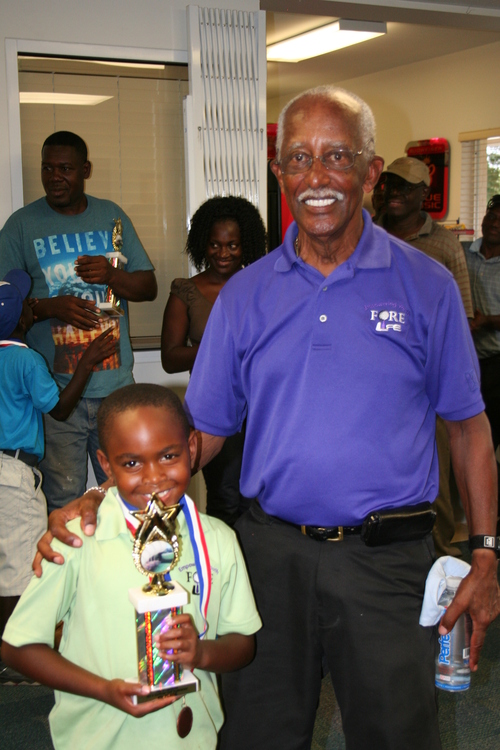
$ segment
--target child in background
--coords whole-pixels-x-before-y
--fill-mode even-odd
[[[106,332],[92,342],[81,358],[71,381],[60,394],[42,356],[26,346],[25,335],[33,323],[33,313],[26,299],[31,286],[31,278],[25,271],[15,269],[9,272],[0,284],[0,636],[20,596],[28,584],[32,574],[32,562],[36,549],[36,543],[47,527],[47,507],[41,484],[41,475],[36,465],[44,454],[44,439],[42,413],[49,413],[57,420],[67,419],[81,395],[94,366],[116,351],[112,333]],[[19,676],[9,674],[0,661],[0,683],[15,682]]]
[[[4,633],[2,657],[10,665],[58,691],[50,723],[55,750],[70,750],[87,747],[93,750],[135,750],[144,745],[172,750],[214,750],[223,719],[215,674],[241,668],[254,657],[254,633],[261,627],[243,560],[234,532],[219,520],[198,514],[191,500],[185,496],[197,444],[177,395],[165,388],[150,384],[134,384],[118,390],[106,398],[98,411],[99,462],[113,483],[100,506],[95,536],[83,537],[82,546],[72,548],[53,542],[66,559],[63,565],[44,564],[42,577],[32,579]],[[174,648],[168,658],[195,672],[201,689],[182,698],[164,697],[135,705],[133,697],[149,692],[147,687],[126,680],[138,675],[135,612],[128,599],[128,589],[144,585],[145,579],[132,562],[133,536],[128,526],[136,520],[130,512],[147,507],[153,492],[164,506],[182,505],[177,519],[180,557],[170,575],[188,591],[190,599],[182,614],[172,619],[175,627],[161,635],[157,645],[163,658]],[[194,728],[184,740],[176,722],[184,704],[192,710]],[[65,621],[59,653],[53,650],[54,625],[61,619]],[[80,528],[78,518],[67,525],[72,532]],[[205,566],[198,564],[200,556],[205,559]]]

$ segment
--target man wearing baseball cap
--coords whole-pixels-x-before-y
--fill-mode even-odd
[[[430,190],[431,180],[428,167],[423,161],[410,157],[402,157],[395,160],[386,168],[384,196],[385,212],[377,223],[391,234],[416,247],[446,267],[452,273],[459,288],[467,317],[472,318],[473,314],[469,277],[463,249],[459,242],[453,234],[433,220],[429,214],[422,210],[422,204]],[[436,439],[438,450],[440,472],[439,493],[435,503],[437,517],[433,532],[434,542],[438,555],[460,555],[458,548],[451,546],[455,525],[449,486],[450,476],[450,451],[447,433],[443,422],[438,417],[436,428]]]
[[[25,335],[33,323],[33,313],[27,299],[32,283],[30,276],[24,270],[12,269],[0,283],[0,638],[8,618],[32,576],[31,562],[36,551],[36,543],[47,527],[47,510],[38,463],[44,453],[44,438],[42,413],[49,413],[57,420],[65,420],[74,408],[95,365],[115,350],[112,332],[107,331],[91,343],[81,358],[71,381],[60,393],[43,357],[25,344]],[[13,674],[0,661],[0,684],[14,684],[22,681],[21,675]]]

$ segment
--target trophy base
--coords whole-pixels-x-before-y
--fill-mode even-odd
[[[176,581],[172,581],[170,589],[159,595],[152,590],[146,591],[142,588],[129,589],[129,599],[134,606],[137,613],[154,612],[160,610],[167,610],[184,606],[188,601],[188,595],[185,589]]]
[[[199,682],[195,675],[190,672],[184,672],[182,678],[178,681],[171,685],[156,688],[152,687],[149,694],[143,695],[136,695],[132,696],[132,702],[136,705],[167,696],[180,696],[189,693],[199,691]],[[131,681],[136,682],[136,680]]]
[[[103,317],[114,317],[123,316],[124,312],[121,307],[117,307],[111,302],[102,302],[98,304],[99,308]]]

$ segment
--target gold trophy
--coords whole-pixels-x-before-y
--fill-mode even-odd
[[[150,686],[150,693],[143,696],[136,696],[139,703],[166,695],[181,695],[198,690],[198,679],[189,671],[183,672],[181,665],[161,657],[158,652],[154,637],[172,627],[172,617],[182,613],[182,606],[188,603],[188,594],[181,585],[166,578],[177,562],[179,545],[175,529],[175,521],[180,509],[180,505],[164,506],[154,493],[145,510],[136,511],[132,514],[142,522],[135,534],[133,550],[133,560],[138,570],[150,578],[150,582],[141,588],[129,589],[129,598],[136,611],[139,683]]]
[[[123,245],[123,230],[121,218],[114,219],[115,225],[112,234],[112,244],[115,252],[106,253],[106,257],[113,267],[122,269],[128,262],[127,258],[121,252]],[[100,309],[110,316],[114,316],[123,315],[124,313],[120,298],[116,296],[110,287],[108,286],[106,294],[105,301],[99,304]]]

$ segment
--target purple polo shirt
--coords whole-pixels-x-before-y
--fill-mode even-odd
[[[185,407],[195,427],[210,434],[228,436],[239,430],[246,415],[246,435],[240,489],[247,497],[257,497],[265,512],[295,523],[319,525],[358,524],[373,509],[410,505],[437,497],[438,465],[435,443],[435,413],[451,421],[475,416],[485,408],[480,393],[478,364],[458,288],[451,274],[443,266],[375,225],[364,211],[364,230],[354,253],[327,277],[295,256],[293,245],[298,226],[292,224],[281,247],[234,276],[223,288],[209,318],[186,395]]]

